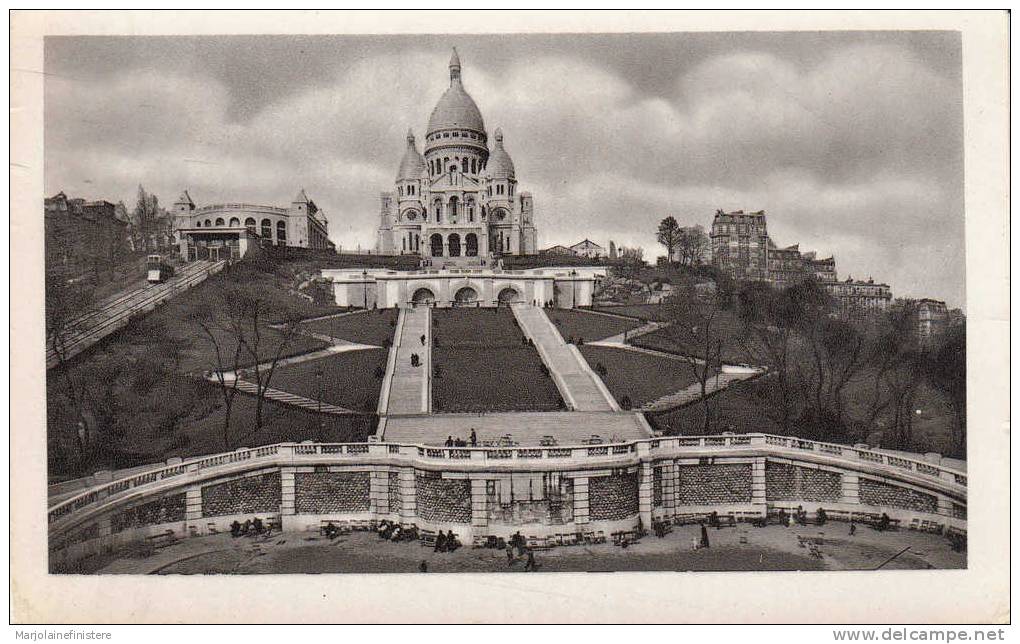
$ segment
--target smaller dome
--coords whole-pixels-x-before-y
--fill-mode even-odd
[[[427,164],[424,158],[417,150],[413,132],[409,130],[407,136],[407,148],[398,170],[397,181],[408,180],[416,180],[421,178],[423,174],[427,175]]]
[[[497,128],[494,134],[495,140],[495,146],[489,157],[487,165],[487,174],[493,179],[515,179],[515,169],[512,159],[503,147],[503,135],[501,129]]]

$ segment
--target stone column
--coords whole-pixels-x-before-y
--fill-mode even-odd
[[[376,520],[382,520],[390,511],[388,493],[388,471],[381,469],[375,469],[370,472],[370,510]]]
[[[859,489],[859,475],[847,472],[842,474],[841,481],[842,492],[841,493],[841,502],[849,504],[860,504]]]
[[[485,479],[480,479],[470,478],[472,513],[471,524],[473,532],[477,535],[484,534],[488,524],[487,505],[487,485]]]
[[[947,497],[938,494],[937,499],[937,513],[943,516],[950,517],[954,517],[953,504],[952,500]]]
[[[757,457],[753,459],[752,468],[751,495],[752,504],[759,507],[763,513],[767,511],[766,467],[766,459],[763,457]]]
[[[417,521],[416,500],[416,484],[414,470],[413,468],[402,468],[399,473],[402,504],[400,511],[400,518],[402,523],[414,523]]]
[[[586,477],[573,478],[574,491],[573,489],[573,512],[575,524],[579,527],[586,526],[589,522],[589,479]]]
[[[641,525],[644,530],[651,530],[652,522],[653,492],[653,479],[654,475],[652,464],[646,461],[642,461],[639,467],[638,478],[638,514]]]
[[[296,523],[295,467],[281,467],[281,498],[280,515],[282,530],[299,530],[300,528]]]
[[[662,464],[662,495],[664,512],[667,517],[674,517],[676,513],[676,487],[677,465],[672,461],[667,464]]]
[[[188,527],[195,527],[199,533],[204,533],[204,526],[201,525],[202,513],[202,507],[201,486],[194,486],[186,489],[185,510],[185,522]]]

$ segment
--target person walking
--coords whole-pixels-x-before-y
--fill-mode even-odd
[[[474,428],[472,428],[470,432],[470,445],[473,447],[477,447],[477,436]]]
[[[524,571],[536,571],[536,565],[534,556],[534,552],[531,548],[527,552],[527,560]]]
[[[508,567],[512,567],[515,558],[514,555],[514,547],[511,542],[507,542],[506,547],[506,554],[508,563]]]
[[[423,333],[420,337],[421,345],[424,346],[426,342],[426,335],[424,334]]]

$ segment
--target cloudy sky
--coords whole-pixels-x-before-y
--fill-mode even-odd
[[[646,259],[662,253],[653,240],[657,221],[671,213],[684,225],[710,225],[715,209],[767,210],[770,234],[776,243],[836,255],[839,274],[888,282],[897,296],[932,296],[961,307],[964,297],[962,99],[959,35],[945,32],[804,32],[538,36],[479,36],[47,38],[46,46],[45,191],[132,204],[139,183],[168,205],[186,188],[199,205],[226,200],[287,205],[302,186],[329,216],[331,237],[345,248],[373,246],[381,191],[390,190],[411,127],[421,141],[430,111],[447,86],[450,46],[459,47],[465,87],[478,103],[490,132],[501,126],[522,189],[534,193],[540,246],[590,239],[644,247]]]

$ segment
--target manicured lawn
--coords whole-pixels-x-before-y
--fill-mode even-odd
[[[307,330],[358,343],[382,346],[387,339],[392,341],[399,312],[395,309],[376,309],[302,323],[302,327]]]
[[[608,373],[602,378],[613,396],[624,406],[622,402],[625,397],[629,398],[633,407],[637,407],[666,395],[683,389],[695,383],[696,379],[691,366],[679,360],[649,355],[623,349],[585,345],[579,348],[590,366],[598,372],[598,364],[604,365]]]
[[[436,347],[522,347],[524,335],[517,325],[512,311],[506,308],[452,308],[450,309],[433,309],[432,314],[432,336]]]
[[[358,411],[373,412],[377,407],[382,379],[374,377],[377,369],[385,370],[388,352],[384,348],[344,352],[337,355],[279,367],[273,375],[270,387],[315,400],[320,400],[320,382],[317,374],[321,373],[321,401]]]
[[[534,348],[519,346],[447,346],[432,349],[433,362],[441,368],[440,376],[433,379],[432,392],[434,410],[444,412],[497,411],[553,411],[561,408],[561,399],[552,378],[543,375],[540,357]]]
[[[624,316],[636,318],[645,321],[668,321],[669,310],[664,306],[657,304],[633,304],[631,305],[617,305],[595,306],[592,310]]]
[[[201,328],[193,329],[193,334],[188,336],[174,335],[178,340],[182,349],[181,361],[179,369],[183,372],[199,373],[209,370],[230,369],[234,367],[234,352],[237,345],[236,335],[227,330],[216,328],[211,330],[216,339],[215,344]],[[280,357],[294,356],[324,348],[329,345],[324,341],[294,333],[287,336],[283,333],[267,326],[261,326],[258,354],[258,362],[272,361],[282,343],[286,343]],[[250,366],[257,363],[251,351],[243,349],[240,361],[242,366]],[[216,350],[218,344],[224,361],[219,365]]]
[[[704,351],[703,333],[695,333],[676,324],[673,324],[637,338],[631,343],[637,346],[675,354],[703,357]],[[755,357],[747,351],[747,341],[740,321],[730,311],[721,311],[714,322],[715,328],[713,336],[722,340],[722,361],[728,364],[755,363]]]
[[[556,410],[561,408],[561,399],[552,378],[543,375],[541,358],[535,348],[527,345],[511,310],[504,308],[482,309],[436,309],[432,310],[433,363],[440,368],[441,376],[433,380],[433,406],[436,411],[456,412],[477,411],[519,411]]]
[[[579,310],[548,308],[544,310],[550,319],[556,326],[565,341],[570,342],[572,337],[575,344],[580,338],[587,342],[602,340],[635,328],[642,324],[637,320],[627,320]]]

